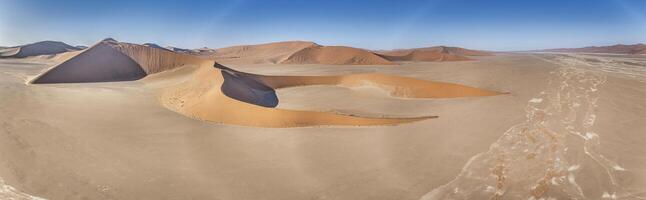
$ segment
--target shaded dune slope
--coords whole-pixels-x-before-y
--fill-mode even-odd
[[[11,47],[0,49],[0,59],[5,57],[10,58],[23,58],[33,56],[46,55],[57,54],[72,51],[77,51],[82,49],[77,47],[66,44],[62,42],[52,41],[41,41],[43,42],[38,42],[30,44],[19,46]]]
[[[61,58],[66,60],[33,79],[31,83],[70,83],[93,82],[128,81],[141,79],[147,75],[156,73],[182,66],[192,64],[200,64],[207,61],[191,56],[182,54],[178,54],[167,50],[159,49],[140,45],[118,42],[112,39],[106,39],[87,49],[76,55],[68,53]]]
[[[428,62],[439,61],[462,61],[473,60],[466,56],[487,56],[492,54],[482,51],[472,50],[461,48],[455,47],[451,47],[439,46],[437,47],[420,48],[412,49],[407,49],[387,51],[382,51],[377,54],[391,61],[424,61]]]
[[[88,49],[76,56],[72,57],[33,80],[32,83],[38,84],[43,83],[73,83],[96,82],[123,81],[127,81],[136,80],[142,78],[146,75],[145,71],[134,60],[108,45],[104,44],[99,44]]]

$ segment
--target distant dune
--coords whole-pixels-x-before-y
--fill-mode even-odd
[[[406,49],[386,51],[379,51],[378,54],[387,59],[391,61],[427,61],[425,62],[434,61],[462,61],[473,60],[467,56],[487,56],[493,54],[483,51],[471,50],[462,48],[454,47],[437,46],[437,47],[420,48],[410,49]]]
[[[346,65],[392,65],[393,63],[367,50],[349,47],[339,46],[325,46],[315,45],[300,50],[289,56],[288,58],[281,62],[281,64],[323,64]]]
[[[594,46],[579,48],[566,48],[550,49],[538,50],[536,51],[553,52],[561,52],[584,53],[598,53],[621,54],[646,54],[646,44],[640,44],[636,44],[628,45],[621,44],[609,46]]]
[[[68,52],[81,50],[81,48],[69,45],[62,42],[54,41],[41,41],[43,42],[38,42],[30,44],[18,46],[11,47],[7,47],[0,49],[0,58],[21,58],[33,56],[46,55],[56,54]]]
[[[313,42],[301,41],[289,41],[285,42],[278,42],[265,44],[236,46],[217,49],[212,58],[221,63],[228,64],[335,64],[358,65],[386,65],[392,63],[380,57],[369,51],[350,47],[334,46],[325,46],[319,45]]]
[[[247,45],[235,46],[217,49],[215,51],[214,57],[218,62],[228,64],[226,63],[239,64],[265,64],[269,63],[274,64],[279,64],[295,53],[305,48],[312,46],[318,46],[315,43],[302,41],[289,41],[285,42],[279,42],[254,45]]]

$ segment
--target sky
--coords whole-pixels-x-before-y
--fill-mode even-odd
[[[102,39],[111,37],[120,41],[135,43],[156,43],[161,45],[188,48],[210,47],[215,48],[237,45],[293,40],[313,41],[323,45],[342,45],[377,50],[434,46],[439,45],[457,46],[475,49],[504,51],[619,44],[646,43],[646,1],[640,0],[429,0],[323,0],[319,1],[253,0],[174,1],[170,0],[144,1],[116,0],[109,1],[95,0],[88,1],[78,0],[57,1],[51,0],[0,0],[0,46],[12,46],[46,40],[62,41],[72,45],[91,45]]]

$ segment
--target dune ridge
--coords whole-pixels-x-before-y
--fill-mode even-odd
[[[0,58],[22,58],[34,56],[47,55],[63,53],[67,52],[74,51],[82,50],[82,48],[72,46],[62,42],[54,41],[43,41],[30,44],[18,46],[10,47],[5,47],[0,50]]]
[[[300,50],[294,53],[280,63],[283,64],[322,64],[345,65],[392,65],[395,64],[369,51],[361,49],[342,46],[322,46],[319,45],[315,46],[311,46]]]
[[[229,47],[217,49],[213,55],[213,59],[221,63],[228,64],[321,64],[344,65],[391,65],[392,63],[367,50],[342,46],[325,46],[306,41],[288,41],[284,42],[280,42],[252,45],[245,45]]]
[[[316,43],[303,41],[287,41],[285,42],[279,42],[262,44],[252,45],[244,45],[228,47],[216,49],[213,56],[216,61],[226,64],[264,64],[269,63],[274,64],[278,64],[284,61],[291,55],[305,48],[313,46],[319,46]]]
[[[454,61],[463,61],[474,60],[467,56],[488,56],[493,54],[483,51],[473,50],[456,47],[437,46],[435,47],[419,48],[409,49],[405,49],[385,51],[376,52],[381,56],[391,61],[422,61],[431,62]]]

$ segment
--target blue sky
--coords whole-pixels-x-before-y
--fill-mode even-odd
[[[109,1],[92,0],[88,1],[0,0],[0,46],[10,46],[44,40],[58,40],[74,45],[90,45],[105,37],[112,37],[118,40],[137,43],[153,42],[164,46],[168,45],[191,48],[206,47],[214,48],[242,44],[250,44],[290,40],[307,40],[326,45],[344,45],[372,49],[387,49],[447,45],[490,50],[520,50],[559,47],[573,47],[622,43],[646,43],[646,0],[503,0],[499,1],[433,0],[357,0],[353,1],[335,0],[313,1],[258,0],[182,1],[123,1],[119,0]]]

